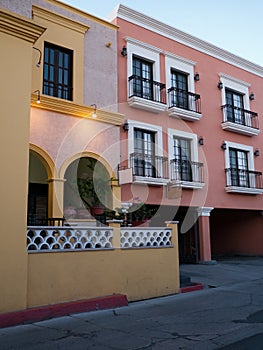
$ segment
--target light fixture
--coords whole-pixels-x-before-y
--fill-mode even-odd
[[[36,103],[40,104],[41,103],[40,98],[40,90],[36,90],[32,93],[37,93],[37,99]]]
[[[253,94],[252,92],[249,96],[250,101],[251,100],[254,100],[255,98],[254,92]]]
[[[197,81],[201,80],[200,79],[200,77],[199,73],[196,73],[194,76],[194,80]]]
[[[110,48],[112,44],[111,42],[108,42],[104,45],[108,48]]]
[[[203,137],[200,137],[198,141],[199,145],[203,146],[204,145],[204,141]]]
[[[40,67],[42,58],[42,54],[41,50],[35,47],[32,48],[36,50],[39,52],[39,59],[37,64],[35,65],[39,68]]]
[[[254,152],[254,156],[258,157],[260,154],[259,148],[258,150],[257,148]]]
[[[125,122],[123,125],[123,130],[127,132],[129,131],[129,126],[128,122]]]
[[[124,45],[121,52],[121,54],[123,57],[127,56],[127,49]]]
[[[92,118],[95,119],[96,119],[97,115],[97,106],[98,105],[94,104],[89,105],[94,107],[94,110],[92,114]]]
[[[227,145],[224,141],[221,146],[222,150],[226,151],[225,150],[227,149]]]
[[[222,90],[221,89],[223,88],[223,84],[220,80],[217,85],[218,89]]]

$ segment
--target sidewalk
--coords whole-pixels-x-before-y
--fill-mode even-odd
[[[244,282],[244,279],[252,279],[258,276],[258,267],[262,267],[262,278],[263,276],[263,257],[230,257],[228,258],[224,258],[217,260],[217,264],[213,265],[199,264],[184,264],[180,265],[180,273],[187,276],[191,277],[191,282],[201,283],[204,288],[210,288],[224,286]]]

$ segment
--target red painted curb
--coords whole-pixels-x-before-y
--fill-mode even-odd
[[[118,294],[97,298],[70,302],[59,304],[44,306],[36,308],[27,309],[10,313],[0,314],[0,328],[17,325],[19,324],[36,322],[56,317],[64,316],[70,314],[74,313],[78,313],[97,310],[107,309],[124,306],[128,306],[128,301],[126,295]]]
[[[192,285],[184,287],[181,288],[181,293],[185,293],[194,291],[201,290],[203,289],[203,285],[199,283],[192,283]]]

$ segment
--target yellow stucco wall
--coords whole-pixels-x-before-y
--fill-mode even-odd
[[[1,281],[0,296],[0,312],[22,309],[26,307],[27,280],[27,259],[25,229],[26,225],[28,166],[29,122],[30,110],[32,58],[32,44],[44,30],[30,21],[0,9],[1,25],[0,41],[1,51],[1,62],[0,69],[1,83],[0,87],[1,105],[1,129],[0,148],[1,170],[0,192],[1,198],[1,223],[0,234],[1,238],[0,253],[0,277]]]
[[[177,232],[173,231],[173,242],[174,246],[169,248],[125,249],[119,249],[104,251],[69,252],[59,253],[37,253],[29,254],[29,262],[28,307],[33,307],[37,306],[109,295],[115,293],[122,293],[127,295],[129,301],[138,300],[172,294],[179,292],[179,272],[178,255]]]

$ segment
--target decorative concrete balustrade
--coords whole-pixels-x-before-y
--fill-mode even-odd
[[[113,249],[111,241],[113,235],[113,228],[109,227],[75,227],[77,228],[69,227],[36,227],[30,226],[27,230],[27,248],[29,252],[44,251],[66,251],[79,250],[102,249]]]
[[[108,249],[118,248],[114,247],[112,241],[114,233],[114,227],[108,227],[56,227],[47,226],[43,227],[37,227],[29,226],[27,230],[27,248],[28,252],[68,251]],[[136,227],[126,228],[120,228],[119,244],[115,242],[119,247],[124,249],[131,248],[141,248],[162,247],[160,248],[172,247],[172,229],[167,227],[162,228],[144,227]]]
[[[120,240],[121,244],[121,248],[154,247],[167,247],[172,246],[171,238],[172,238],[172,228],[153,228],[149,227],[149,228],[132,227],[130,228],[121,228],[121,236]]]

